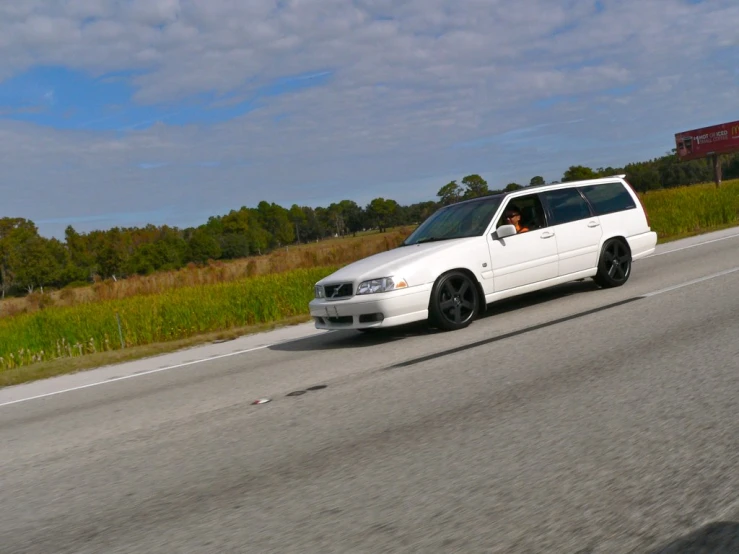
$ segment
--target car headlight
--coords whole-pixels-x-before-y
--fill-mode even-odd
[[[324,287],[319,285],[315,285],[315,298],[324,298],[325,296],[324,291]]]
[[[390,291],[408,287],[407,282],[403,279],[398,279],[391,277],[385,277],[362,282],[358,287],[356,295],[377,293]]]

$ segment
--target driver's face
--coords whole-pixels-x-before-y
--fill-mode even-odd
[[[510,223],[515,225],[516,224],[520,221],[520,217],[521,217],[519,213],[514,211],[509,211],[511,212],[506,212],[504,215],[504,220]]]

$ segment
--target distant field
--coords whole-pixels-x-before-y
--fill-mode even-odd
[[[313,294],[313,283],[341,266],[369,255],[395,247],[411,232],[412,226],[382,234],[378,233],[295,246],[261,257],[214,264],[203,268],[193,268],[60,291],[54,294],[51,306],[40,308],[38,295],[14,300],[12,317],[0,318],[0,370],[16,368],[39,362],[121,349],[120,333],[127,348],[168,342],[256,324],[277,322],[307,313],[307,305]],[[641,196],[649,215],[652,226],[663,241],[734,225],[739,222],[739,180],[723,182],[720,190],[711,184],[656,191]],[[121,330],[119,335],[116,313],[120,316]]]

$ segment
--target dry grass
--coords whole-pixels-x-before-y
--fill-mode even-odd
[[[330,239],[314,243],[290,246],[266,255],[251,257],[230,261],[216,261],[204,266],[190,265],[179,270],[157,273],[147,276],[134,276],[117,281],[109,280],[85,287],[71,288],[45,293],[36,292],[21,298],[10,298],[0,302],[0,316],[10,316],[37,311],[50,306],[63,307],[142,296],[156,295],[178,288],[209,285],[232,282],[249,277],[281,273],[292,270],[326,266],[341,266],[376,253],[388,250],[400,244],[412,231],[413,227],[402,227],[383,233],[371,233],[350,237]]]

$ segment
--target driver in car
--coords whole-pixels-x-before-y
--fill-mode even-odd
[[[523,227],[520,222],[521,222],[521,214],[519,210],[514,206],[509,206],[506,210],[503,216],[502,224],[511,224],[515,226],[517,234],[529,231],[528,227]]]

